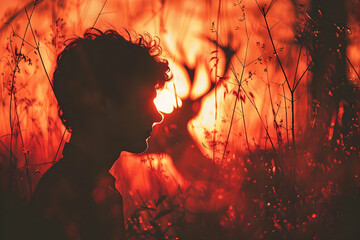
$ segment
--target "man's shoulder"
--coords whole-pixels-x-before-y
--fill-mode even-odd
[[[49,170],[44,173],[39,182],[37,186],[33,195],[32,201],[35,205],[38,204],[42,205],[51,203],[53,201],[57,202],[57,203],[68,200],[69,201],[75,201],[80,198],[84,195],[87,188],[86,185],[89,181],[86,179],[86,175],[82,173],[82,171],[75,169],[71,166],[71,162],[66,159],[61,159],[58,163],[54,164]]]

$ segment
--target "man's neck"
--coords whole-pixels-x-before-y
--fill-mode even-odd
[[[92,171],[93,173],[97,173],[108,172],[120,155],[121,151],[115,149],[112,144],[107,144],[106,141],[100,141],[94,138],[82,138],[75,134],[73,134],[68,144],[73,150],[76,154],[80,154],[82,157],[81,161],[84,161],[84,165],[88,169]]]

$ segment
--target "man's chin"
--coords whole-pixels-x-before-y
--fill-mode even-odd
[[[148,148],[148,139],[147,139],[142,143],[144,144],[139,144],[133,145],[127,149],[125,150],[128,152],[130,152],[136,154],[141,154],[145,153]]]

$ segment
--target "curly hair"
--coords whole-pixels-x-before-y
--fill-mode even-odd
[[[55,95],[58,101],[59,115],[66,128],[71,131],[71,125],[73,121],[77,121],[80,115],[86,111],[91,112],[92,109],[84,109],[81,102],[87,93],[91,99],[91,94],[100,90],[102,93],[112,97],[121,97],[123,101],[126,100],[127,90],[129,88],[151,83],[157,89],[163,88],[164,84],[171,79],[170,71],[168,61],[160,58],[162,51],[158,37],[152,38],[149,34],[137,35],[133,40],[130,33],[126,31],[128,36],[127,40],[115,30],[108,30],[104,32],[95,28],[90,28],[85,31],[83,37],[78,37],[66,40],[64,50],[58,55],[56,67],[53,76],[53,87]]]

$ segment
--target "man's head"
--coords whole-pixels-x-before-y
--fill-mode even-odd
[[[107,141],[120,145],[125,151],[141,152],[146,149],[146,140],[149,136],[154,122],[162,120],[152,100],[156,97],[156,89],[161,89],[166,81],[170,80],[168,62],[159,58],[161,50],[157,39],[151,39],[150,35],[141,36],[133,41],[129,35],[127,40],[112,29],[105,32],[92,28],[87,30],[83,36],[68,40],[65,48],[57,59],[57,65],[53,76],[54,86],[54,92],[59,104],[59,115],[65,126],[75,134],[82,134],[86,132],[88,137],[92,135],[88,133],[96,130],[102,132]],[[98,129],[88,129],[94,127]]]

